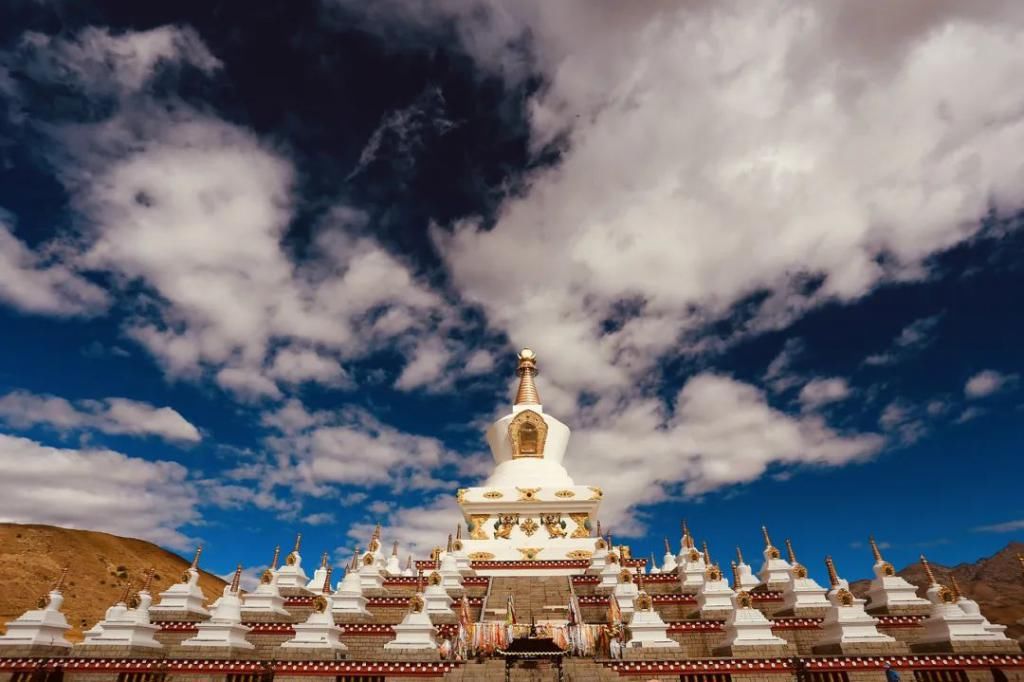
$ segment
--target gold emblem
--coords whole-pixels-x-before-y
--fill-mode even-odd
[[[891,563],[885,562],[883,565],[882,569],[885,576],[893,576],[897,573],[894,567]]]
[[[956,597],[953,591],[949,587],[945,586],[940,586],[938,596],[941,602],[947,604],[952,604],[956,602]]]
[[[620,571],[618,578],[620,583],[626,584],[630,584],[634,582],[634,577],[632,572],[628,569],[624,569]]]
[[[469,554],[469,559],[472,561],[486,561],[493,560],[496,556],[492,553],[483,551],[475,552]]]
[[[519,519],[519,515],[499,515],[495,526],[494,539],[510,539],[512,529],[518,525]]]
[[[419,613],[423,611],[425,604],[424,600],[421,595],[415,594],[410,598],[409,603],[410,611],[414,613]]]
[[[453,551],[458,552],[463,550],[464,546],[461,540],[455,539],[452,544]]]
[[[298,558],[297,557],[297,553],[293,551],[293,552],[289,553],[286,558],[285,563],[290,566],[294,566],[297,562]]]
[[[837,593],[837,598],[839,602],[842,606],[853,606],[855,599],[854,595],[849,591],[845,589],[840,589]]]
[[[516,488],[520,495],[519,497],[519,501],[538,501],[537,494],[542,488]]]
[[[180,579],[180,583],[189,583],[191,579],[191,571],[187,570],[181,574]]]
[[[37,609],[44,609],[48,607],[50,603],[50,599],[49,595],[41,596],[37,601]]]
[[[464,500],[468,490],[467,488],[459,488],[456,493],[457,502],[461,504]]]
[[[503,493],[499,491],[495,490],[491,490],[484,493],[483,497],[487,499],[500,499],[503,497]]]
[[[263,584],[269,584],[272,582],[274,575],[273,571],[267,568],[261,575],[260,582]]]
[[[540,527],[532,518],[528,518],[521,522],[519,526],[520,528],[528,537],[533,535]]]
[[[712,581],[718,581],[722,579],[722,572],[718,566],[713,565],[705,571],[705,576],[707,580]]]
[[[781,555],[778,549],[774,547],[768,547],[768,554],[769,558],[774,559],[779,559]]]
[[[645,592],[641,592],[635,600],[635,609],[642,611],[649,611],[653,610],[653,598]]]
[[[548,426],[540,414],[531,410],[523,410],[516,415],[508,425],[508,435],[512,444],[512,458],[527,457],[543,457],[546,438],[548,434]]]
[[[744,608],[752,608],[753,603],[753,599],[749,592],[746,591],[742,591],[737,594],[737,603],[739,607]]]
[[[541,552],[543,548],[516,548],[523,556],[523,560],[529,561],[533,561],[537,560],[537,555]]]
[[[608,553],[607,559],[608,564],[617,564],[619,561],[619,555],[613,551]]]
[[[595,549],[600,550],[607,549],[607,545],[606,541],[602,538],[598,538],[595,544]]]
[[[687,557],[690,562],[697,562],[701,558],[700,554],[695,548],[690,550]]]
[[[797,564],[792,567],[792,574],[794,578],[798,579],[802,579],[807,578],[808,573],[806,568],[800,564]]]
[[[590,537],[589,520],[589,515],[585,513],[570,513],[570,519],[577,525],[570,537],[575,538],[581,538]]]
[[[428,580],[430,585],[435,585],[433,586],[441,585],[442,581],[442,577],[439,572],[433,571],[430,575]]]
[[[374,563],[374,558],[373,554],[369,553],[364,554],[362,558],[362,564],[365,566],[372,566]]]
[[[471,539],[478,540],[484,540],[489,539],[485,529],[485,525],[489,518],[489,515],[472,515],[470,518],[470,526],[469,530]]]
[[[565,489],[555,491],[554,496],[561,498],[570,498],[575,497],[575,493],[573,490]]]
[[[584,550],[575,550],[567,553],[566,556],[568,559],[579,560],[586,560],[590,559],[593,555],[592,551]]]
[[[313,600],[312,604],[313,606],[313,610],[317,613],[323,613],[327,610],[328,606],[328,602],[327,598],[322,595],[317,595]]]
[[[603,492],[601,488],[593,486],[589,486],[589,488],[593,493],[589,500],[599,500],[603,498]]]
[[[553,539],[565,537],[567,534],[564,528],[565,524],[562,520],[560,515],[553,514],[542,515],[541,520],[547,530],[550,539]]]

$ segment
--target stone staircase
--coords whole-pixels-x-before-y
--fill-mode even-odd
[[[478,661],[470,661],[457,667],[445,675],[445,682],[504,682],[505,676],[504,663],[502,659],[495,658]],[[563,661],[564,682],[616,682],[620,679],[618,674],[593,659],[566,657]],[[553,666],[541,664],[534,666],[519,665],[511,670],[510,682],[557,682],[557,671]]]
[[[504,621],[506,616],[508,596],[513,593],[518,623],[527,624],[533,621],[560,620],[565,618],[570,592],[568,577],[562,576],[540,577],[524,577],[500,576],[491,578],[490,593],[484,606],[483,621]]]

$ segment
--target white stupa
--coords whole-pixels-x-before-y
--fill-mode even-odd
[[[599,574],[600,578],[597,589],[602,590],[613,590],[619,582],[619,575],[622,569],[618,552],[612,550],[607,553],[604,563],[604,565]],[[611,546],[610,536],[607,542]]]
[[[874,557],[873,572],[875,577],[871,582],[867,593],[868,609],[874,612],[898,615],[906,613],[920,613],[930,608],[930,602],[917,596],[917,588],[897,574],[892,564],[884,560],[873,536],[868,538]]]
[[[242,603],[242,612],[249,617],[255,614],[264,615],[270,615],[288,617],[289,613],[284,607],[285,599],[281,594],[278,585],[278,575],[276,571],[280,553],[280,545],[275,548],[271,566],[263,572],[258,586],[251,592],[245,593]]]
[[[239,563],[231,583],[224,588],[223,594],[213,607],[209,620],[201,622],[197,625],[198,631],[195,636],[182,642],[183,647],[251,650],[255,646],[244,638],[251,629],[241,624],[241,611],[240,582],[242,567]]]
[[[370,615],[366,607],[367,599],[363,594],[362,585],[357,569],[359,552],[357,547],[355,554],[346,569],[345,574],[336,591],[332,596],[332,612],[336,615],[366,616]]]
[[[434,650],[438,648],[435,628],[425,610],[425,606],[422,594],[416,593],[410,600],[409,610],[399,624],[394,626],[395,638],[384,645],[385,651],[399,651],[410,650],[415,651]]]
[[[653,599],[645,591],[639,590],[632,609],[633,615],[629,622],[628,629],[630,636],[630,647],[637,646],[643,649],[652,649],[675,650],[680,648],[680,644],[667,635],[668,626],[654,608]]]
[[[458,523],[456,531],[456,534],[451,546],[451,552],[455,560],[456,565],[461,574],[465,576],[475,575],[475,571],[472,567],[471,561],[465,548],[464,539],[462,533],[462,524]]]
[[[205,607],[205,596],[199,585],[200,572],[198,568],[200,557],[202,553],[202,546],[198,546],[190,566],[182,575],[180,581],[172,585],[159,595],[160,601],[149,609],[151,614],[159,616],[161,620],[200,620],[208,618],[210,614]]]
[[[453,537],[449,534],[448,543],[448,550],[441,555],[439,563],[438,572],[442,579],[442,585],[447,591],[461,595],[463,588],[462,574],[459,569],[458,562],[453,549],[454,541]]]
[[[53,587],[46,596],[40,598],[37,609],[29,610],[16,620],[8,622],[6,626],[6,633],[0,637],[0,650],[6,655],[16,655],[41,656],[64,653],[72,648],[72,644],[64,637],[70,627],[60,609],[63,603],[62,589],[68,573],[68,568],[64,568]]]
[[[454,601],[447,591],[443,584],[443,577],[439,572],[435,571],[429,575],[427,582],[427,587],[423,591],[422,598],[424,602],[424,609],[428,615],[440,617],[454,615],[454,612],[451,607]]]
[[[650,568],[648,572],[651,575],[656,575],[661,574],[661,569],[656,562],[654,553],[651,551],[650,560]]]
[[[599,575],[605,567],[609,551],[609,546],[608,542],[600,533],[600,523],[598,523],[598,535],[593,544],[593,549],[586,573],[593,575]]]
[[[327,566],[320,592],[313,598],[313,609],[305,622],[294,624],[295,636],[281,645],[287,649],[312,649],[327,652],[334,658],[340,657],[347,651],[347,647],[340,641],[341,629],[334,623],[331,590],[331,580],[332,568]]]
[[[735,574],[739,582],[734,586],[737,591],[745,590],[750,591],[762,583],[753,573],[751,566],[744,561],[743,555],[741,550],[737,545],[736,550],[737,559]]]
[[[633,573],[626,568],[622,568],[618,576],[618,582],[614,587],[612,593],[618,604],[620,610],[624,616],[632,613],[634,609],[634,602],[639,594],[639,589],[635,581]]]
[[[321,556],[321,563],[315,571],[313,577],[305,584],[306,589],[312,592],[320,593],[329,569],[328,564],[328,552],[323,552]]]
[[[734,591],[725,579],[718,565],[712,565],[707,570],[704,583],[700,587],[697,594],[697,603],[701,619],[713,620],[727,617],[732,609],[732,602]],[[736,564],[733,563],[734,576]]]
[[[830,557],[826,557],[826,565],[829,575],[831,588],[827,596],[830,606],[826,612],[822,626],[824,634],[814,650],[823,653],[864,654],[882,654],[905,653],[907,649],[906,645],[898,642],[892,637],[879,632],[877,628],[878,621],[866,613],[864,608],[865,600],[856,598],[850,591],[848,583],[840,578]]]
[[[808,616],[819,615],[822,609],[826,609],[831,605],[825,596],[827,591],[809,576],[806,568],[797,561],[791,541],[787,538],[785,542],[789,560],[791,580],[785,584],[783,591],[783,605],[785,610],[790,611],[796,616]]]
[[[791,567],[789,563],[782,559],[779,550],[772,545],[766,526],[762,526],[762,532],[765,543],[765,547],[762,553],[764,558],[758,576],[761,582],[765,584],[771,589],[782,589],[785,584],[791,582]]]
[[[302,534],[298,532],[293,551],[288,554],[285,560],[285,564],[277,572],[277,585],[280,589],[284,589],[298,593],[303,593],[307,592],[306,586],[309,582],[309,578],[302,569],[302,558],[300,553]]]
[[[741,591],[734,594],[732,601],[732,610],[726,619],[724,627],[725,637],[723,646],[715,652],[733,656],[743,656],[755,648],[761,657],[770,652],[775,655],[785,655],[788,651],[788,646],[785,640],[774,635],[771,630],[771,623],[761,612],[753,606],[753,600],[749,592]]]
[[[984,619],[983,626],[988,632],[998,635],[1004,635],[1007,626],[991,623],[981,612],[980,605],[975,601],[966,596],[962,591],[954,575],[950,573],[949,577],[952,589],[956,598],[956,604],[966,614],[970,616],[979,616]]]
[[[381,555],[381,527],[378,522],[369,542],[367,550],[361,557],[358,570],[363,590],[383,590],[384,578],[384,568],[386,562]]]
[[[662,573],[671,573],[677,570],[677,563],[675,554],[671,551],[671,547],[668,538],[664,538],[665,551],[660,571]],[[654,565],[653,556],[652,557],[652,566]]]
[[[459,489],[457,499],[470,530],[464,542],[465,551],[471,560],[505,561],[576,560],[589,558],[594,550],[593,529],[603,493],[600,488],[575,484],[562,464],[571,432],[566,425],[544,412],[534,381],[537,371],[537,360],[533,351],[524,348],[518,356],[519,387],[511,412],[493,423],[485,435],[497,466],[482,486]],[[551,566],[538,569],[552,575],[578,573],[579,568]],[[477,571],[482,575],[518,574],[515,568],[505,569],[498,567]]]
[[[693,538],[684,519],[682,523],[683,536],[682,541],[682,550],[677,558],[678,570],[681,589],[684,593],[695,594],[703,583],[708,564],[703,553],[696,548]]]
[[[144,654],[164,648],[153,636],[160,628],[150,622],[150,609],[152,598],[149,591],[154,571],[150,570],[146,574],[145,582],[139,592],[133,596],[131,592],[132,585],[129,581],[119,601],[106,610],[105,617],[86,633],[81,649],[85,651],[94,651],[106,649],[110,647],[126,648],[134,654],[140,653]]]
[[[412,555],[408,555],[406,565],[402,572],[402,577],[415,577],[416,574],[413,565]]]
[[[390,576],[402,576],[402,569],[398,554],[398,542],[395,541],[392,548],[392,553],[388,558],[385,567],[385,572]]]
[[[931,605],[929,616],[922,623],[924,634],[914,646],[915,650],[951,650],[955,652],[961,647],[970,650],[971,646],[982,643],[990,647],[1005,647],[1007,652],[1019,653],[1019,646],[1001,632],[990,632],[985,626],[988,621],[979,614],[968,614],[957,605],[957,595],[949,588],[937,582],[928,560],[922,555],[920,559],[926,573],[930,585],[926,595]]]

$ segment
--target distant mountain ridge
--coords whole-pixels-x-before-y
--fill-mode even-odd
[[[1024,553],[1024,543],[1012,542],[995,554],[972,563],[962,563],[950,568],[929,561],[938,581],[949,586],[949,576],[953,574],[963,594],[978,602],[983,613],[990,621],[1008,626],[1007,635],[1015,638],[1024,635],[1024,627],[1016,622],[1024,617],[1024,572],[1016,555]],[[922,597],[929,584],[921,562],[915,562],[898,571],[899,575],[918,587],[918,594]],[[863,598],[868,588],[869,580],[860,580],[851,583],[851,591]]]
[[[99,532],[60,528],[52,526],[3,523],[0,527],[0,614],[0,627],[35,606],[38,599],[48,591],[64,566],[71,567],[64,588],[65,598],[63,609],[73,629],[68,638],[80,641],[82,631],[90,628],[121,595],[129,579],[137,589],[142,583],[144,570],[152,567],[155,571],[152,589],[154,596],[179,580],[190,561],[148,542]],[[214,575],[201,570],[200,585],[208,600],[220,596],[226,583]]]

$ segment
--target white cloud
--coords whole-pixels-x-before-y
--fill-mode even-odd
[[[0,494],[5,502],[0,513],[0,521],[17,523],[38,523],[109,532],[120,535],[145,539],[178,549],[188,548],[194,543],[180,531],[183,526],[199,522],[198,496],[187,480],[187,469],[174,462],[135,458],[110,450],[53,448],[28,439],[0,434]]]
[[[803,410],[813,410],[830,403],[844,400],[850,396],[851,390],[846,380],[841,378],[834,377],[825,379],[815,379],[806,383],[797,396]]]
[[[111,303],[106,292],[77,273],[66,264],[31,249],[15,237],[9,225],[5,223],[6,214],[0,210],[0,300],[24,312],[54,315],[83,315],[100,313]]]
[[[919,440],[926,432],[927,428],[919,408],[901,399],[896,399],[886,405],[879,417],[879,424],[885,432],[891,434],[901,443],[905,445],[911,444]]]
[[[942,316],[942,314],[918,319],[906,326],[892,342],[891,348],[881,353],[870,355],[864,361],[864,365],[875,366],[886,366],[895,364],[911,353],[929,345],[934,339],[934,332]]]
[[[202,438],[198,429],[175,410],[169,407],[157,407],[147,403],[123,398],[108,398],[97,400],[82,400],[72,403],[60,397],[49,395],[38,395],[22,391],[16,391],[0,396],[0,420],[15,428],[23,429],[42,424],[62,432],[69,431],[94,430],[106,433],[140,436],[154,436],[172,441],[197,442]]]
[[[453,494],[445,494],[421,506],[396,508],[390,516],[380,519],[382,526],[382,545],[389,548],[394,541],[398,541],[400,554],[403,557],[410,553],[417,557],[425,557],[436,546],[445,547],[448,534],[455,532],[456,524],[464,522]],[[347,535],[352,541],[351,545],[359,544],[364,550],[378,520],[371,519],[361,523],[353,524],[349,529]],[[339,547],[335,554],[343,559],[351,555],[351,547]]]
[[[332,513],[326,512],[321,512],[317,513],[313,513],[302,517],[301,522],[312,526],[328,525],[335,522],[335,517]]]
[[[1018,519],[995,524],[988,525],[977,527],[973,529],[976,532],[999,533],[1009,533],[1024,530],[1024,519]]]
[[[967,398],[972,399],[987,397],[1015,384],[1018,377],[1013,374],[1005,374],[992,370],[984,370],[970,377],[964,386],[964,393]]]

